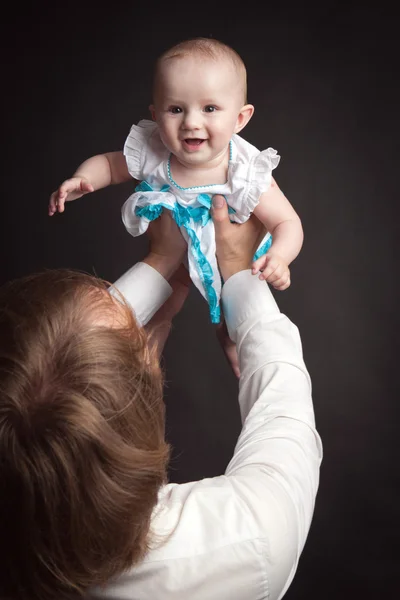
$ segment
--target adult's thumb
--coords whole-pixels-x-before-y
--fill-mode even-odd
[[[213,220],[216,227],[221,227],[227,222],[229,222],[228,209],[227,204],[225,198],[221,195],[213,195],[212,206],[213,206],[212,215]]]

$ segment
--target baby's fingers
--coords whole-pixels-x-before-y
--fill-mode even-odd
[[[67,198],[67,193],[59,193],[57,199],[57,209],[60,213],[64,212],[65,208],[65,202]]]
[[[80,185],[80,181],[77,179],[72,178],[74,179],[67,180],[61,185],[58,191],[58,200],[62,200],[65,202],[66,199],[68,195],[74,192],[76,192],[79,194],[81,190]]]
[[[58,191],[52,193],[50,199],[49,203],[48,212],[49,216],[51,216],[57,212],[57,199]]]
[[[281,291],[285,290],[286,289],[290,286],[291,282],[290,277],[290,272],[285,272],[278,280],[274,281],[272,285],[276,290]]]
[[[274,258],[266,257],[266,264],[262,272],[260,273],[259,278],[261,280],[265,280],[270,283],[276,279],[280,276],[282,272],[280,269],[280,265],[279,261]]]
[[[252,263],[252,274],[256,274],[257,273],[266,266],[267,260],[267,258],[265,254]]]
[[[283,277],[288,271],[287,267],[286,267],[281,263],[279,263],[273,271],[273,272],[268,275],[266,275],[267,270],[263,273],[268,283],[274,284]]]

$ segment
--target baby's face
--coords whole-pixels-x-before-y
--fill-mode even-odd
[[[232,135],[240,129],[238,118],[244,103],[244,95],[243,78],[229,59],[223,58],[217,61],[210,58],[195,56],[167,59],[160,69],[155,92],[153,115],[159,125],[160,135],[163,142],[182,164],[192,167],[201,167],[210,165],[220,157],[225,155]]]

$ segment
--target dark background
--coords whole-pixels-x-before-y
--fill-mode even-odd
[[[70,4],[51,9],[40,3],[28,8],[10,5],[3,17],[3,164],[1,213],[1,282],[47,267],[70,267],[94,273],[112,282],[146,253],[146,238],[131,238],[122,225],[119,210],[132,189],[130,184],[105,189],[68,205],[64,215],[46,216],[49,195],[88,156],[122,148],[131,124],[149,116],[151,66],[159,53],[179,40],[198,35],[216,37],[236,48],[248,66],[249,99],[256,107],[255,115],[242,136],[261,149],[272,146],[283,156],[274,176],[302,218],[305,234],[304,248],[292,267],[292,287],[276,296],[282,310],[301,328],[306,363],[312,376],[317,426],[324,444],[324,457],[314,519],[295,579],[285,599],[394,598],[400,571],[399,428],[397,369],[398,347],[397,288],[398,270],[395,254],[398,229],[396,210],[399,164],[398,21],[385,4],[327,3],[319,9],[271,3],[218,10],[222,5],[171,3],[160,9],[152,3],[110,3],[104,8]],[[167,435],[174,447],[170,479],[178,482],[221,474],[230,459],[240,426],[237,404],[237,385],[216,342],[205,302],[194,288],[174,328],[165,352],[166,375]]]

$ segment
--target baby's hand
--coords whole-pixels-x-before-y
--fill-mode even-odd
[[[64,206],[66,201],[71,201],[79,198],[85,194],[94,191],[92,184],[84,177],[74,177],[63,182],[57,190],[51,194],[48,211],[50,217],[57,212],[64,213]]]
[[[273,286],[277,290],[282,291],[286,289],[290,286],[290,271],[288,266],[284,259],[278,255],[268,252],[255,261],[252,266],[252,273],[255,274],[260,271],[262,271],[259,276],[259,280],[265,280]]]

